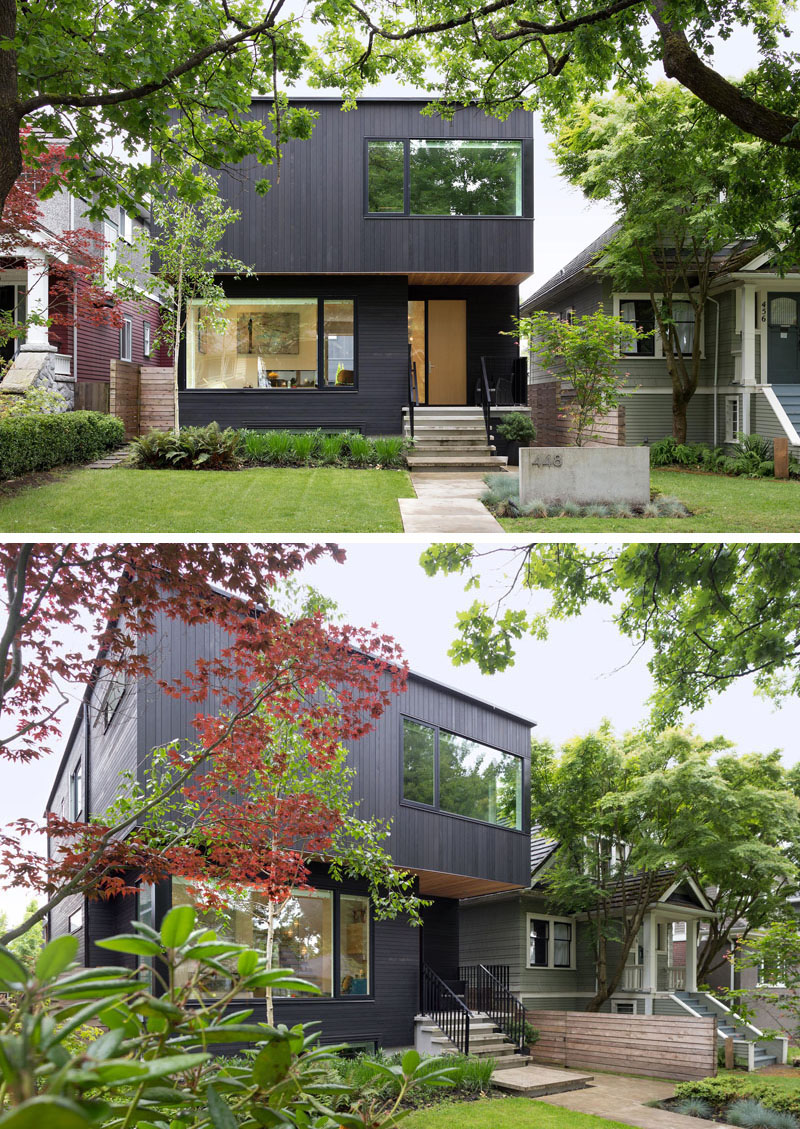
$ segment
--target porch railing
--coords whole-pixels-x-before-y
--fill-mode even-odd
[[[420,1009],[422,1014],[430,1017],[462,1054],[469,1054],[470,1032],[470,1011],[463,999],[456,994],[427,964],[422,964]]]
[[[670,992],[685,990],[686,984],[686,970],[685,966],[668,966],[667,970],[668,974],[668,988]]]
[[[460,966],[459,977],[465,984],[466,1003],[471,1010],[485,1013],[519,1050],[524,1045],[525,1025],[525,1009],[509,988],[509,967],[505,965],[487,965],[480,964]]]
[[[630,965],[624,969],[620,988],[625,991],[638,991],[642,989],[643,975],[643,965]]]

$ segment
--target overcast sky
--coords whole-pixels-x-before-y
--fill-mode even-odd
[[[454,667],[447,655],[458,611],[468,606],[476,594],[463,592],[463,580],[455,577],[427,578],[418,563],[423,545],[404,542],[348,543],[346,564],[323,563],[305,571],[302,578],[337,600],[347,622],[367,625],[374,622],[400,642],[413,669],[535,720],[537,736],[559,743],[595,727],[607,716],[620,732],[637,725],[647,717],[646,702],[652,688],[645,651],[635,654],[632,644],[620,637],[611,620],[611,608],[590,608],[580,619],[553,626],[548,642],[524,639],[517,648],[517,662],[507,673],[484,677],[472,666]],[[745,681],[689,720],[705,738],[722,734],[735,741],[741,751],[782,749],[787,764],[800,760],[796,734],[800,733],[800,702],[793,701],[779,710],[755,696]],[[50,755],[27,767],[4,764],[0,770],[0,825],[21,816],[40,819],[64,741],[55,743]],[[27,895],[0,892],[0,905],[13,921],[21,916]],[[501,580],[502,571],[496,562],[481,569],[491,587],[482,589],[487,597]],[[71,688],[73,702],[61,725],[64,735],[69,731],[80,696],[80,688]],[[514,602],[527,607],[535,601],[529,595],[519,595]]]

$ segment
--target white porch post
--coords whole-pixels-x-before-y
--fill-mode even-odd
[[[37,314],[46,320],[49,315],[49,292],[47,259],[44,254],[36,248],[27,248],[24,253],[28,266],[27,315]],[[20,351],[33,352],[57,352],[56,347],[51,345],[48,338],[48,329],[47,325],[29,324],[25,341],[20,347]]]
[[[686,979],[685,989],[689,992],[697,992],[697,919],[691,918],[686,921],[686,936],[685,957]]]
[[[755,331],[755,288],[744,284],[741,293],[741,312],[742,346],[741,358],[742,402],[742,413],[741,428],[743,433],[749,434],[751,430],[750,398],[752,389],[756,384],[755,373],[755,358],[757,341]]]
[[[644,964],[642,978],[642,987],[644,992],[652,994],[657,991],[657,927],[654,913],[647,913],[644,919],[643,931]]]

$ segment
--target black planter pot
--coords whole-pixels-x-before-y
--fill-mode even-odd
[[[516,441],[506,441],[505,446],[506,449],[504,453],[507,455],[509,466],[519,466],[519,453],[521,444]]]

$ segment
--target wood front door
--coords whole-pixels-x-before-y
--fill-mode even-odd
[[[463,405],[467,403],[466,358],[466,300],[428,300],[427,340],[427,366],[428,372],[427,403],[431,405]]]

